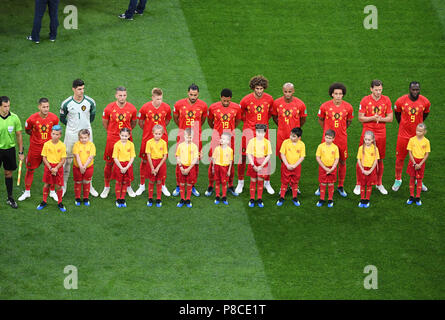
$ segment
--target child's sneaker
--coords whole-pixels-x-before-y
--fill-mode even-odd
[[[159,199],[157,199],[156,202],[156,207],[159,207],[157,208],[162,207],[162,201]]]
[[[117,200],[116,200],[115,204],[117,208],[120,208],[121,206],[120,199],[119,199]]]
[[[121,208],[126,208],[127,207],[126,202],[124,199],[121,199]]]
[[[177,207],[181,208],[181,206],[182,208],[185,203],[185,200],[181,199],[177,204]]]
[[[212,195],[213,191],[213,187],[211,186],[209,186],[207,190],[205,192],[205,196],[209,197],[210,196]]]
[[[60,203],[59,202],[58,207],[61,212],[66,212],[66,209],[64,205],[62,204],[64,203]]]
[[[222,199],[221,199],[223,204],[226,205],[228,205],[229,204],[226,197],[222,197]]]
[[[192,204],[190,200],[186,200],[185,203],[185,204],[188,208],[192,208]]]
[[[338,187],[337,190],[342,197],[347,197],[347,193],[345,192],[343,187]]]
[[[333,207],[334,203],[333,200],[328,200],[327,205],[328,209],[329,208]]]
[[[254,199],[250,199],[248,205],[248,206],[252,208],[253,207],[255,206],[255,202]]]
[[[80,206],[81,204],[81,200],[82,199],[79,198],[75,199],[75,204],[76,206]]]
[[[277,200],[276,205],[278,206],[282,206],[284,202],[284,198],[281,197]]]
[[[364,200],[362,199],[361,199],[358,205],[358,207],[362,208],[364,204]]]
[[[47,206],[47,203],[43,201],[38,205],[37,210],[41,210]]]
[[[317,207],[322,207],[324,205],[325,201],[323,200],[319,200],[316,204]]]
[[[409,205],[411,205],[414,201],[414,197],[410,196],[408,200],[405,202]]]
[[[153,199],[148,199],[147,203],[147,207],[152,207],[153,203]]]
[[[263,203],[262,199],[258,199],[257,202],[258,207],[263,208],[264,207],[264,203]]]
[[[292,201],[295,206],[297,206],[297,207],[301,205],[297,198],[293,198]]]
[[[214,201],[214,204],[219,204],[220,202],[220,198],[218,197],[216,197]]]
[[[83,202],[85,206],[90,206],[90,202],[88,198],[84,198],[86,199],[83,199]]]
[[[417,206],[421,206],[422,204],[421,200],[419,199],[421,198],[415,198],[415,202]]]
[[[370,201],[369,200],[365,200],[363,206],[361,207],[365,208],[369,208],[370,206]]]

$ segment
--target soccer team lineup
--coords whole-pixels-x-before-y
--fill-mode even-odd
[[[63,202],[64,193],[74,191],[75,206],[91,206],[92,197],[110,198],[111,182],[115,182],[115,205],[119,208],[127,208],[126,196],[140,196],[147,190],[147,207],[162,207],[162,195],[169,198],[175,197],[176,206],[192,208],[192,195],[200,196],[197,186],[209,183],[205,193],[217,205],[229,205],[228,193],[236,197],[244,191],[250,194],[249,207],[279,206],[288,205],[301,206],[299,185],[303,161],[316,161],[318,165],[318,188],[314,194],[319,197],[318,202],[303,204],[309,205],[333,207],[335,189],[340,197],[349,197],[344,188],[347,157],[353,158],[356,163],[354,193],[360,197],[358,207],[370,208],[373,185],[382,194],[389,194],[382,182],[386,149],[386,123],[396,120],[398,124],[394,183],[390,189],[397,192],[401,185],[405,159],[408,158],[406,172],[410,178],[406,204],[422,206],[421,192],[428,189],[422,181],[430,149],[425,122],[430,110],[430,101],[420,94],[420,82],[407,83],[408,93],[398,98],[393,105],[390,99],[382,93],[384,84],[379,79],[370,82],[370,94],[363,97],[358,108],[358,120],[362,126],[361,137],[348,137],[347,132],[354,118],[354,109],[344,98],[348,90],[341,82],[332,83],[328,89],[331,99],[321,104],[316,117],[323,133],[321,142],[315,150],[306,150],[304,142],[304,124],[308,114],[304,102],[295,96],[295,87],[290,81],[282,85],[283,96],[274,99],[266,92],[269,85],[268,79],[260,74],[251,78],[249,84],[250,92],[242,98],[239,104],[232,101],[232,91],[226,88],[221,91],[220,100],[209,106],[199,98],[199,87],[195,83],[188,86],[186,98],[177,101],[172,108],[164,102],[162,88],[151,89],[152,100],[144,104],[139,110],[127,100],[127,88],[120,86],[115,89],[115,101],[108,104],[103,111],[101,120],[107,135],[105,150],[96,150],[91,123],[95,120],[97,108],[94,99],[85,94],[88,85],[81,78],[72,82],[73,95],[62,102],[56,113],[50,112],[50,102],[46,97],[38,100],[38,112],[28,116],[22,128],[21,116],[14,113],[14,104],[7,95],[1,97],[0,120],[0,163],[4,167],[8,198],[7,203],[13,208],[19,207],[12,194],[13,172],[18,168],[17,183],[21,182],[22,160],[26,169],[23,181],[25,191],[18,198],[18,202],[30,201],[34,172],[43,165],[42,199],[36,210],[49,210],[48,196],[55,200],[60,211],[64,212],[68,209]],[[105,165],[103,173],[104,188],[100,194],[93,186],[94,165],[102,154]],[[166,186],[169,151],[174,153],[176,186]],[[202,126],[207,121],[211,129],[210,152],[203,152]],[[178,129],[175,147],[169,146],[167,127],[172,118]],[[197,181],[200,162],[208,156],[208,181]],[[275,149],[270,139],[269,125],[272,120],[277,125]],[[138,126],[142,129],[142,141],[137,155],[132,136],[139,133]],[[281,184],[276,193],[270,182],[271,174],[280,174]],[[263,189],[270,194],[279,193],[273,203],[263,203]],[[30,136],[29,149],[24,151],[22,129]],[[360,144],[356,155],[348,154],[348,143]],[[271,164],[271,158],[277,156],[280,161],[276,171]],[[131,185],[139,172],[139,186],[134,192]],[[72,170],[73,191],[67,188]],[[249,176],[249,184],[245,184],[245,175]],[[51,101],[51,111],[56,103]],[[20,156],[18,167],[16,153]],[[238,181],[235,187],[235,171]],[[286,196],[292,201],[286,204]],[[241,156],[235,161],[237,152]],[[242,122],[242,132],[238,129]]]

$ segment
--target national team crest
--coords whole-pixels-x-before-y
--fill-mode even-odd
[[[41,128],[41,132],[46,132],[47,130],[47,129],[46,125],[42,125]]]
[[[261,106],[256,106],[255,110],[256,110],[257,113],[261,113],[263,111],[263,107],[260,105]]]
[[[155,121],[159,121],[160,118],[159,113],[158,115],[157,113],[153,115],[153,120]]]
[[[380,113],[380,109],[381,110],[379,106],[375,106],[373,110],[375,114],[376,114]]]
[[[292,112],[290,110],[286,109],[284,112],[284,114],[287,118],[288,117],[290,116]]]
[[[417,113],[417,109],[416,108],[412,108],[411,110],[410,108],[410,112],[413,116],[414,115]]]
[[[86,106],[84,104],[81,108],[82,111],[85,111],[86,110]]]
[[[125,115],[123,114],[119,114],[118,119],[119,121],[123,121],[125,119]]]
[[[334,116],[335,119],[337,120],[341,118],[341,117],[340,113],[335,113]]]
[[[227,114],[223,114],[222,116],[222,120],[225,121],[229,120],[229,115]]]
[[[195,114],[196,113],[192,111],[188,111],[187,114],[188,117],[190,118],[194,118]]]

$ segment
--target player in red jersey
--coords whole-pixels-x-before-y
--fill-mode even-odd
[[[102,123],[107,132],[107,141],[103,158],[106,162],[104,170],[104,188],[101,194],[100,193],[101,198],[107,198],[110,190],[110,183],[114,161],[112,157],[114,144],[120,140],[119,132],[123,128],[133,129],[136,125],[137,121],[137,110],[134,105],[126,101],[127,97],[127,89],[121,86],[116,88],[115,101],[107,105],[103,112]],[[132,197],[136,197],[134,192],[129,185],[127,188],[127,193]]]
[[[277,139],[276,154],[279,154],[282,142],[289,138],[291,130],[296,127],[302,127],[306,121],[307,113],[306,107],[303,101],[298,98],[293,96],[295,92],[294,85],[289,82],[283,85],[283,96],[275,100],[271,112],[273,120],[278,125]]]
[[[226,88],[221,91],[221,101],[214,103],[209,107],[207,120],[209,125],[213,130],[212,132],[211,145],[209,152],[209,159],[210,159],[208,175],[209,179],[209,185],[207,190],[205,193],[206,196],[211,196],[213,191],[214,175],[212,172],[212,165],[211,163],[213,150],[220,145],[221,135],[225,132],[231,133],[231,147],[233,151],[235,147],[235,129],[239,124],[241,120],[241,109],[239,105],[231,101],[232,95],[232,91]],[[233,196],[238,196],[233,187],[234,173],[233,168],[230,173],[228,184],[228,189]]]
[[[402,182],[402,173],[407,152],[407,146],[410,138],[416,135],[416,128],[418,124],[424,122],[429,114],[431,105],[428,99],[420,94],[420,83],[414,81],[409,84],[409,94],[403,96],[396,100],[394,109],[395,117],[399,125],[396,149],[395,180],[392,190],[397,192],[400,187]],[[428,191],[427,187],[422,183],[422,191]]]
[[[235,191],[238,195],[243,191],[244,181],[244,176],[246,165],[246,149],[249,140],[255,137],[255,124],[264,124],[269,128],[269,120],[272,115],[271,112],[274,102],[272,96],[264,92],[268,87],[268,81],[263,75],[258,75],[250,78],[249,87],[253,92],[245,96],[240,102],[242,112],[243,128],[243,132],[241,144],[242,152],[241,163],[238,164],[238,183]],[[270,184],[270,176],[265,176],[264,182],[264,186],[269,194],[274,194],[274,190]],[[266,139],[268,139],[268,129],[266,132]]]
[[[333,83],[329,89],[329,94],[333,99],[326,102],[321,105],[318,114],[319,123],[323,129],[323,135],[322,142],[324,142],[325,134],[326,130],[331,129],[335,131],[335,144],[339,147],[338,182],[338,191],[341,196],[346,197],[347,194],[344,190],[344,182],[346,174],[346,159],[348,158],[347,145],[347,129],[350,125],[354,116],[352,105],[342,99],[346,94],[346,87],[341,83]],[[319,195],[319,188],[314,194]]]
[[[382,194],[386,195],[389,192],[383,187],[382,178],[384,169],[383,160],[385,158],[386,150],[386,123],[393,121],[393,113],[390,99],[386,96],[382,95],[383,85],[381,80],[373,80],[370,87],[371,93],[370,95],[366,96],[361,100],[358,113],[358,120],[363,124],[363,128],[360,140],[359,147],[363,144],[364,133],[367,131],[371,131],[374,133],[376,145],[378,149],[380,157],[377,163],[377,182],[376,187]],[[356,168],[356,185],[353,192],[357,195],[360,195],[360,189],[359,178],[361,175],[361,170],[357,163]]]
[[[25,122],[25,132],[30,135],[30,143],[28,153],[26,157],[25,192],[17,200],[22,201],[31,196],[30,191],[33,180],[35,170],[39,167],[42,162],[42,158],[41,154],[44,143],[51,139],[52,126],[59,124],[59,118],[53,113],[49,111],[50,109],[48,98],[40,98],[38,107],[39,112],[32,114]],[[58,198],[53,188],[50,193],[50,195],[56,202]]]
[[[193,142],[199,147],[199,158],[202,158],[202,144],[201,137],[202,125],[204,124],[207,114],[207,104],[203,101],[199,99],[199,87],[195,84],[191,84],[188,88],[188,97],[177,101],[174,106],[173,117],[174,122],[178,125],[179,131],[177,139],[177,144],[178,144],[184,141],[184,130],[187,128],[192,128],[194,132],[199,134],[193,134]],[[177,175],[177,185],[174,191],[172,192],[173,196],[178,196],[180,191],[179,184],[179,178]],[[192,190],[193,195],[198,196],[201,195],[193,185]],[[197,175],[199,171],[199,161],[196,165]]]
[[[168,139],[167,126],[172,118],[171,113],[171,109],[169,105],[163,101],[163,91],[159,88],[152,88],[152,100],[144,104],[139,111],[138,117],[139,121],[139,126],[143,129],[143,133],[139,156],[141,158],[140,171],[140,185],[136,192],[136,195],[141,195],[145,189],[145,180],[148,178],[144,175],[148,170],[148,161],[146,151],[146,145],[147,141],[153,138],[153,126],[160,124],[163,128],[163,136],[161,137],[168,145]],[[163,181],[162,192],[166,197],[170,196],[170,193],[165,186],[165,181]]]

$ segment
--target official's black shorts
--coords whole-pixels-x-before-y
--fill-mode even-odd
[[[4,170],[13,171],[17,169],[16,154],[16,150],[14,146],[13,148],[7,149],[0,149],[0,167],[3,165]]]

